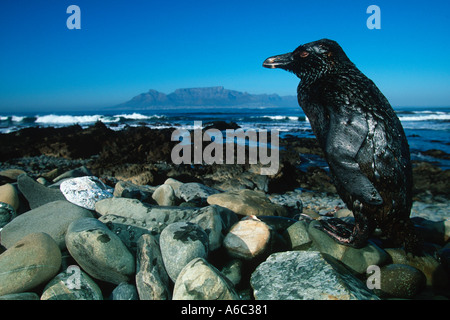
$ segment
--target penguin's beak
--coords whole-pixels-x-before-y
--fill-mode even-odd
[[[268,58],[263,62],[263,67],[272,69],[279,68],[287,70],[291,69],[290,66],[294,61],[292,53],[288,53],[280,55],[279,55]]]

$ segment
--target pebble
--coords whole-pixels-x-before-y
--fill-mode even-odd
[[[0,255],[0,296],[15,293],[25,292],[45,283],[57,274],[61,265],[61,252],[55,241],[48,235],[44,233],[33,233],[23,238],[13,246]]]
[[[90,170],[85,166],[81,166],[81,167],[71,170],[65,172],[59,175],[52,179],[54,184],[55,183],[56,183],[63,180],[68,179],[87,176],[92,176],[92,174]]]
[[[119,237],[107,228],[105,224],[94,218],[83,218],[70,223],[66,236],[66,242],[67,248],[71,255],[82,268],[92,277],[100,280],[116,284],[129,280],[134,275],[135,269],[135,261],[134,257],[122,242]]]
[[[258,216],[258,215],[265,216],[288,216],[288,211],[283,206],[272,203],[263,192],[244,189],[236,192],[226,192],[209,196],[207,202],[211,205],[218,205],[229,209],[235,212],[236,214],[249,216],[253,215]]]
[[[378,296],[383,297],[390,298],[392,297],[410,299],[417,295],[424,287],[426,282],[426,277],[421,271],[408,265],[398,264],[390,264],[380,268],[380,280],[379,289],[374,290]]]
[[[176,195],[178,192],[180,191],[178,191],[181,185],[183,185],[183,183],[177,180],[172,178],[169,178],[165,180],[164,185],[170,185],[173,189]]]
[[[253,289],[253,293],[256,300],[378,300],[377,296],[367,289],[366,285],[364,284],[347,270],[331,259],[327,259],[320,253],[316,251],[289,251],[276,253],[269,256],[266,261],[259,265],[252,274],[250,282]]]
[[[155,237],[150,235],[143,235],[139,240],[136,258],[137,262],[136,271],[136,285],[140,301],[141,300],[168,300],[171,296],[169,281],[169,277],[166,271],[159,245]]]
[[[18,208],[20,204],[18,194],[16,189],[13,185],[9,184],[4,185],[0,186],[0,229],[16,217]]]
[[[234,225],[226,236],[223,245],[231,257],[238,258],[246,260],[250,260],[264,253],[268,247],[270,240],[270,234],[271,236],[270,228],[262,221],[254,219],[248,219],[246,220],[242,220]]]
[[[26,172],[20,169],[8,169],[0,171],[0,176],[3,177],[7,178],[12,181],[17,181],[17,177],[21,175],[21,174],[25,174]]]
[[[395,248],[387,248],[386,251],[390,256],[393,264],[403,264],[411,266],[421,271],[425,275],[426,279],[426,285],[433,288],[446,288],[449,282],[448,276],[445,271],[444,267],[432,256],[426,253],[422,256],[413,256],[406,254],[403,249]]]
[[[0,301],[3,300],[40,300],[39,295],[33,292],[25,292],[21,293],[17,293],[0,296]]]
[[[159,206],[173,206],[175,205],[177,200],[175,194],[174,189],[168,184],[163,184],[156,189],[152,196],[152,197],[156,202]]]
[[[113,194],[116,197],[121,197],[126,198],[137,199],[144,202],[151,202],[152,198],[152,195],[156,189],[156,188],[149,186],[139,186],[127,181],[120,181],[116,183]]]
[[[22,193],[28,202],[31,209],[34,209],[47,203],[59,200],[66,200],[64,196],[60,190],[44,186],[25,174],[19,176],[17,180],[19,189]]]
[[[77,206],[65,200],[60,200],[45,204],[22,214],[18,216],[4,227],[1,232],[1,244],[7,248],[11,247],[18,241],[28,234],[39,232],[43,232],[49,235],[54,239],[62,251],[66,246],[65,237],[68,227],[72,222],[82,218],[93,217],[90,211]]]
[[[0,201],[1,203],[5,203],[9,205],[16,211],[19,209],[20,202],[19,201],[18,193],[15,187],[11,184],[5,184],[1,186],[0,187]]]
[[[127,301],[132,300],[139,300],[139,298],[136,287],[135,285],[124,282],[121,282],[112,292],[110,298],[110,300],[123,300]]]
[[[137,248],[137,243],[142,235],[147,234],[153,234],[159,236],[160,230],[153,228],[151,224],[147,224],[145,221],[108,214],[108,215],[101,216],[98,220],[104,223],[112,232],[118,236],[129,250],[135,255]]]
[[[195,203],[201,205],[205,203],[208,197],[214,194],[218,194],[220,192],[217,190],[209,187],[199,183],[185,183],[180,185],[175,194],[179,198],[186,202],[190,202]]]
[[[173,294],[173,300],[240,300],[231,282],[219,271],[204,259],[200,257],[192,260],[182,269],[175,283]]]
[[[60,273],[48,283],[44,289],[40,299],[43,300],[103,300],[103,296],[100,288],[87,274],[76,265],[72,265],[65,271]]]
[[[149,226],[151,225],[155,230],[158,229],[160,233],[168,224],[180,221],[186,221],[194,216],[197,208],[167,207],[152,206],[143,203],[136,199],[118,198],[114,197],[114,198],[105,199],[97,202],[95,208],[97,213],[104,215],[112,214],[118,216],[144,221]]]
[[[324,232],[314,227],[320,224],[318,221],[314,221],[309,224],[308,232],[317,250],[324,254],[327,254],[338,260],[355,272],[361,274],[366,273],[368,266],[375,265],[381,266],[387,263],[389,259],[389,256],[386,251],[382,249],[370,242],[364,247],[359,249],[339,244]]]
[[[243,264],[242,260],[238,259],[235,259],[231,260],[223,267],[221,271],[223,275],[229,279],[234,286],[237,286],[240,282],[242,278],[242,270]]]
[[[113,197],[113,190],[105,185],[101,180],[96,177],[92,176],[84,176],[82,177],[74,178],[65,180],[61,183],[60,188],[62,193],[68,201],[74,204],[87,209],[91,210],[95,210],[95,203],[100,200]]]
[[[232,211],[222,207],[214,205],[199,209],[194,217],[187,221],[197,224],[205,231],[208,236],[209,250],[213,251],[221,247],[225,236],[223,235],[227,234],[232,225],[234,225],[238,220],[236,214]]]
[[[160,246],[165,268],[170,278],[175,282],[179,274],[185,265],[187,265],[193,258],[207,258],[209,250],[208,249],[208,236],[202,228],[196,224],[188,222],[177,222],[169,225],[163,230],[160,236]]]
[[[286,229],[284,236],[290,246],[292,250],[305,250],[311,246],[312,242],[308,232],[308,224],[304,221],[298,221]]]

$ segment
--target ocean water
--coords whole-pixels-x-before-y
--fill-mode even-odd
[[[213,121],[237,122],[244,130],[251,129],[279,130],[281,136],[292,135],[300,137],[314,137],[309,123],[300,107],[285,108],[194,108],[162,110],[136,111],[94,111],[50,113],[6,113],[0,114],[0,133],[8,133],[28,127],[60,127],[78,124],[83,127],[87,127],[100,120],[113,130],[120,130],[127,126],[146,126],[157,129],[166,128],[181,128],[190,129],[194,128],[194,121],[202,121],[203,125]],[[413,160],[420,160],[433,162],[444,169],[450,169],[450,160],[439,159],[424,155],[423,152],[432,149],[438,149],[450,154],[450,108],[407,108],[394,108],[406,132]]]

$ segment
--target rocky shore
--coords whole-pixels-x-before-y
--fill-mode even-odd
[[[31,128],[0,136],[0,254],[0,299],[169,300],[266,299],[270,300],[313,299],[317,300],[418,299],[450,299],[450,212],[450,173],[425,162],[414,164],[414,201],[412,216],[425,245],[425,256],[414,257],[375,235],[362,250],[341,246],[315,227],[320,219],[336,217],[352,223],[352,215],[339,198],[326,171],[318,166],[304,166],[305,159],[320,159],[321,153],[315,140],[290,137],[281,140],[280,169],[274,176],[261,176],[259,165],[174,165],[169,157],[176,142],[171,141],[172,129],[154,130],[142,127],[113,131],[100,123],[87,129],[76,126],[61,128]],[[220,129],[237,125],[220,123]]]

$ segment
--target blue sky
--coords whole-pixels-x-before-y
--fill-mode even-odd
[[[301,44],[323,38],[329,38],[338,41],[355,64],[378,85],[394,106],[450,106],[450,0],[407,1],[363,0],[267,1],[227,0],[189,1],[117,0],[102,1],[90,0],[44,0],[40,1],[2,0],[0,4],[0,113],[45,110],[95,109],[118,104],[152,88],[167,93],[179,88],[212,86],[221,85],[231,89],[253,93],[277,93],[281,95],[295,95],[298,81],[295,76],[281,70],[262,69],[262,61],[270,56],[291,51]],[[66,27],[67,7],[74,4],[81,8],[81,30],[70,30]],[[366,27],[367,7],[374,4],[381,8],[381,30],[370,30]]]

